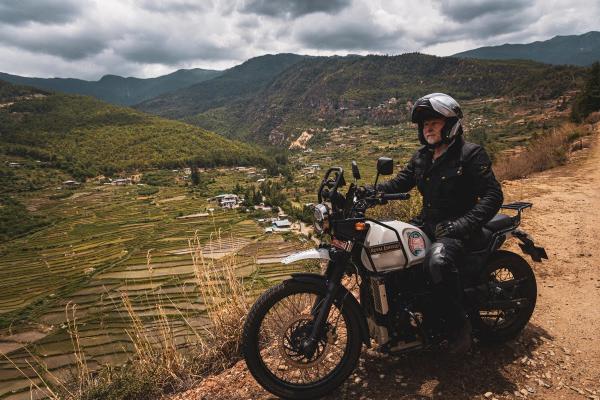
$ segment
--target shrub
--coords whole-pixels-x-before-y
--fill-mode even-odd
[[[494,165],[494,171],[498,180],[509,180],[522,178],[532,173],[542,171],[563,164],[567,161],[571,143],[575,140],[587,134],[582,126],[576,126],[572,124],[566,124],[549,133],[535,137],[529,144],[525,150],[512,156],[500,157]]]
[[[64,191],[49,195],[48,198],[52,200],[56,200],[68,198],[68,197],[72,196],[74,192],[72,191]]]
[[[138,187],[137,192],[139,196],[147,196],[155,194],[159,191],[159,188],[154,186],[141,186],[143,187]]]

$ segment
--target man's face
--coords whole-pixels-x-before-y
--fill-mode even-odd
[[[424,121],[423,132],[425,139],[428,143],[432,145],[437,143],[442,140],[442,130],[445,124],[445,118],[438,118],[428,119]]]

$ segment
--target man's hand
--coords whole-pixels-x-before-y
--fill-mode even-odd
[[[370,185],[366,185],[364,186],[359,186],[357,189],[357,197],[362,198],[374,196],[376,193],[375,189]]]
[[[469,231],[467,225],[460,219],[452,221],[443,221],[437,224],[435,228],[435,238],[447,237],[458,238],[463,238]]]

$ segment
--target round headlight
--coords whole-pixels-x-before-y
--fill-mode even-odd
[[[322,204],[317,204],[314,209],[313,215],[315,232],[318,233],[323,233],[328,227],[328,223],[329,211],[326,205]]]

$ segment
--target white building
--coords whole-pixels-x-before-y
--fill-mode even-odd
[[[112,185],[122,186],[127,185],[131,185],[132,183],[132,179],[130,178],[119,178],[112,181]]]
[[[240,197],[235,194],[222,194],[220,195],[219,195],[214,198],[217,202],[220,207],[225,208],[237,208],[239,203],[241,202]]]
[[[67,188],[75,188],[80,186],[81,184],[81,183],[74,180],[68,180],[63,182],[63,186]]]
[[[289,220],[285,219],[283,220],[277,220],[273,221],[272,226],[274,232],[285,232],[290,231],[291,227],[291,224]]]

